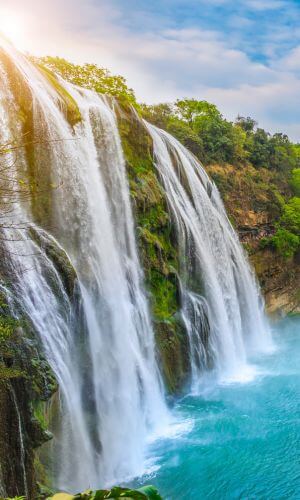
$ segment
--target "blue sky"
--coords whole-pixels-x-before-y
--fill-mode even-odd
[[[245,52],[255,60],[268,63],[270,56],[281,56],[299,43],[299,24],[300,18],[299,1],[293,0],[213,0],[209,1],[197,0],[184,1],[176,0],[154,0],[150,2],[138,0],[129,0],[125,2],[118,1],[114,2],[122,12],[123,16],[121,22],[131,30],[142,33],[150,29],[157,32],[167,28],[173,29],[196,28],[213,31],[225,38],[231,46]]]
[[[34,54],[50,54],[64,56],[76,62],[96,62],[125,76],[141,101],[152,102],[171,101],[177,98],[192,97],[209,100],[217,104],[225,116],[232,119],[238,114],[249,115],[257,119],[262,126],[273,131],[285,131],[295,140],[300,140],[300,0],[122,0],[42,0],[0,0],[0,6],[6,6],[23,19],[23,47]]]

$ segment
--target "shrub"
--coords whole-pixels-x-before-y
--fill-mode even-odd
[[[298,250],[300,245],[300,237],[295,234],[283,228],[279,228],[275,234],[270,240],[270,244],[277,250],[279,254],[285,258],[289,258],[293,257]]]

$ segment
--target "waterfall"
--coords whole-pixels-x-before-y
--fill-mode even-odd
[[[192,379],[192,389],[197,390],[205,369],[214,368],[219,380],[234,380],[251,376],[251,369],[247,364],[247,358],[256,351],[268,349],[271,345],[270,331],[263,310],[263,301],[246,257],[236,234],[228,219],[217,188],[210,180],[197,159],[181,144],[168,133],[146,122],[144,122],[154,142],[154,155],[156,164],[176,228],[181,261],[182,316],[189,336]]]
[[[43,143],[35,145],[35,162],[49,172],[52,183],[59,187],[49,194],[51,205],[51,235],[35,226],[34,212],[26,201],[20,199],[13,209],[14,221],[28,221],[41,240],[49,241],[60,251],[66,251],[78,277],[81,302],[82,320],[78,322],[72,301],[65,289],[62,279],[45,250],[32,239],[28,227],[15,229],[11,238],[11,231],[7,231],[5,244],[8,269],[13,277],[13,288],[19,306],[31,320],[41,339],[46,356],[58,380],[61,400],[61,426],[54,443],[56,468],[55,486],[72,491],[116,483],[143,472],[144,450],[147,437],[166,421],[167,415],[155,353],[154,337],[143,287],[143,275],[138,258],[124,160],[114,111],[106,99],[90,91],[79,89],[61,82],[77,102],[83,120],[72,128],[65,119],[55,91],[39,71],[9,45],[4,43],[4,49],[22,76],[31,93],[34,130],[42,131]],[[0,116],[11,114],[8,123],[3,122],[3,135],[1,142],[14,137],[13,121],[17,114],[7,110],[9,87],[3,78],[1,83]],[[20,153],[17,164],[22,164],[20,171],[30,170],[26,157]],[[17,170],[14,175],[17,180],[20,174]]]
[[[25,460],[25,449],[23,437],[23,430],[22,421],[18,405],[17,400],[13,386],[10,384],[9,388],[11,393],[15,408],[17,416],[18,424],[19,442],[20,446],[20,459],[23,477],[25,497],[27,498],[29,497],[28,492],[27,479],[26,475]]]
[[[60,401],[60,424],[53,430],[54,486],[71,492],[118,483],[143,472],[146,443],[151,433],[157,433],[168,420],[161,379],[156,360],[154,336],[143,284],[143,272],[139,262],[124,159],[112,100],[59,80],[61,86],[77,107],[82,119],[74,126],[69,125],[61,98],[41,72],[7,43],[0,41],[1,45],[26,87],[33,127],[31,148],[34,154],[28,155],[23,148],[5,155],[7,177],[1,180],[14,195],[6,216],[14,225],[5,230],[2,244],[9,285],[14,298],[15,314],[27,316],[38,334],[46,357],[58,381]],[[197,391],[205,373],[213,374],[220,381],[249,377],[252,371],[248,363],[252,353],[269,348],[271,340],[259,290],[237,236],[228,219],[218,191],[194,156],[169,134],[145,122],[153,141],[155,162],[176,230],[180,260],[181,316],[189,338],[192,390]],[[7,144],[21,136],[22,120],[4,68],[0,65],[0,144]],[[49,247],[63,258],[76,278],[75,293],[69,291],[54,259],[47,251]],[[35,187],[28,197],[22,194],[23,179],[32,178],[38,165],[38,181],[48,187],[48,193]]]

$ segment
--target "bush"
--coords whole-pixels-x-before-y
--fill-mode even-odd
[[[290,182],[291,188],[292,186],[293,191],[296,196],[300,196],[300,168],[299,168],[292,170],[292,178]]]
[[[300,197],[293,197],[285,205],[283,209],[283,214],[280,220],[280,225],[300,237]]]
[[[118,487],[115,487],[110,490],[87,491],[81,494],[73,495],[61,493],[56,494],[51,498],[54,500],[100,500],[111,499],[118,500],[116,499],[139,500],[162,500],[162,498],[159,494],[157,490],[154,486],[148,485],[150,486],[145,486],[137,490],[130,489]]]
[[[300,237],[283,228],[279,228],[275,234],[270,240],[270,244],[276,249],[281,256],[285,258],[289,258],[293,257],[298,250],[300,246]]]

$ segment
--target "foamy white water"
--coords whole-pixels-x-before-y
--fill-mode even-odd
[[[210,180],[198,160],[172,136],[166,132],[146,122],[144,122],[153,139],[155,161],[177,231],[178,244],[181,255],[182,316],[189,336],[192,379],[192,390],[197,392],[205,371],[214,368],[219,381],[248,381],[255,375],[255,369],[247,364],[247,359],[254,352],[270,349],[272,343],[269,327],[264,315],[264,305],[259,289],[237,236],[228,219],[217,188]]]
[[[123,155],[114,113],[105,99],[91,92],[77,89],[68,85],[68,91],[74,95],[82,115],[82,121],[73,131],[61,111],[57,96],[42,75],[23,57],[6,44],[5,49],[27,83],[33,99],[33,117],[35,129],[42,132],[47,143],[35,147],[35,161],[41,165],[45,164],[53,182],[62,186],[51,193],[52,233],[67,252],[78,276],[82,311],[80,325],[74,314],[74,307],[66,293],[60,276],[44,251],[26,237],[26,232],[18,231],[17,253],[15,241],[6,243],[11,269],[15,277],[14,287],[19,303],[32,321],[43,343],[47,358],[59,382],[62,404],[60,429],[56,430],[54,443],[56,486],[73,491],[110,484],[142,472],[147,436],[166,421],[167,415],[159,373],[155,358],[154,336],[143,289],[143,276],[138,259]],[[34,223],[29,207],[20,201],[13,214]],[[46,246],[48,241],[58,245],[48,234],[37,229]],[[2,99],[7,100],[8,87],[3,79],[1,89]],[[5,133],[8,138],[13,132],[7,123]],[[26,255],[26,273],[21,255]],[[0,114],[7,115],[7,109]]]

